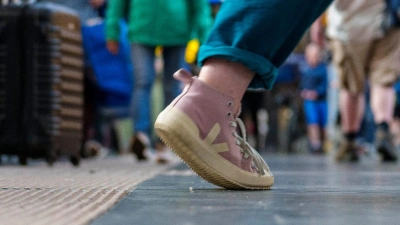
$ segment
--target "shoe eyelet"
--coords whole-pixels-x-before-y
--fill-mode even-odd
[[[230,107],[233,106],[233,102],[231,101],[230,101],[226,104]]]
[[[227,115],[230,116],[233,114],[230,112],[229,111]]]

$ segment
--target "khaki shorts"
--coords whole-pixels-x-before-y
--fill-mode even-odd
[[[391,86],[397,81],[400,71],[400,29],[392,29],[387,32],[384,38],[362,43],[344,42],[337,40],[331,40],[331,45],[333,56],[333,63],[336,69],[340,83],[340,87],[356,94],[364,93],[365,88],[365,84],[367,80],[372,84],[387,86]]]

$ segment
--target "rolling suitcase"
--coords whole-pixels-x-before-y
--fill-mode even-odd
[[[78,165],[80,161],[80,152],[82,137],[83,103],[83,56],[81,32],[79,16],[72,10],[55,4],[45,3],[36,3],[32,4],[8,5],[0,7],[0,154],[18,155],[20,164],[26,165],[28,158],[45,158],[51,166],[60,155],[69,155],[71,163]]]

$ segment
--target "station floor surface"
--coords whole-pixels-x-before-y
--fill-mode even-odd
[[[181,225],[204,224],[226,225],[239,224],[249,225],[268,224],[321,224],[325,225],[392,224],[400,224],[400,163],[382,163],[376,160],[363,160],[357,163],[337,163],[329,156],[264,154],[264,157],[275,177],[275,183],[269,191],[239,191],[222,189],[206,182],[197,176],[184,164],[179,161],[166,165],[158,165],[152,162],[144,163],[135,162],[131,156],[120,156],[106,157],[102,159],[83,161],[80,167],[74,167],[67,162],[59,162],[50,168],[43,162],[37,162],[24,167],[18,165],[8,164],[0,166],[0,224],[91,224],[95,225],[150,224]]]

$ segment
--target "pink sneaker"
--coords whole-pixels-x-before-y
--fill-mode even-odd
[[[159,115],[155,123],[155,129],[160,138],[190,167],[202,178],[218,186],[235,189],[268,189],[273,185],[274,179],[267,165],[262,158],[246,141],[244,126],[240,119],[238,118],[239,112],[234,112],[233,105],[233,98],[221,93],[205,84],[192,76],[188,71],[182,69],[174,74],[175,78],[184,82],[186,86],[182,93],[163,111]],[[239,137],[236,131],[238,124],[244,137]]]

